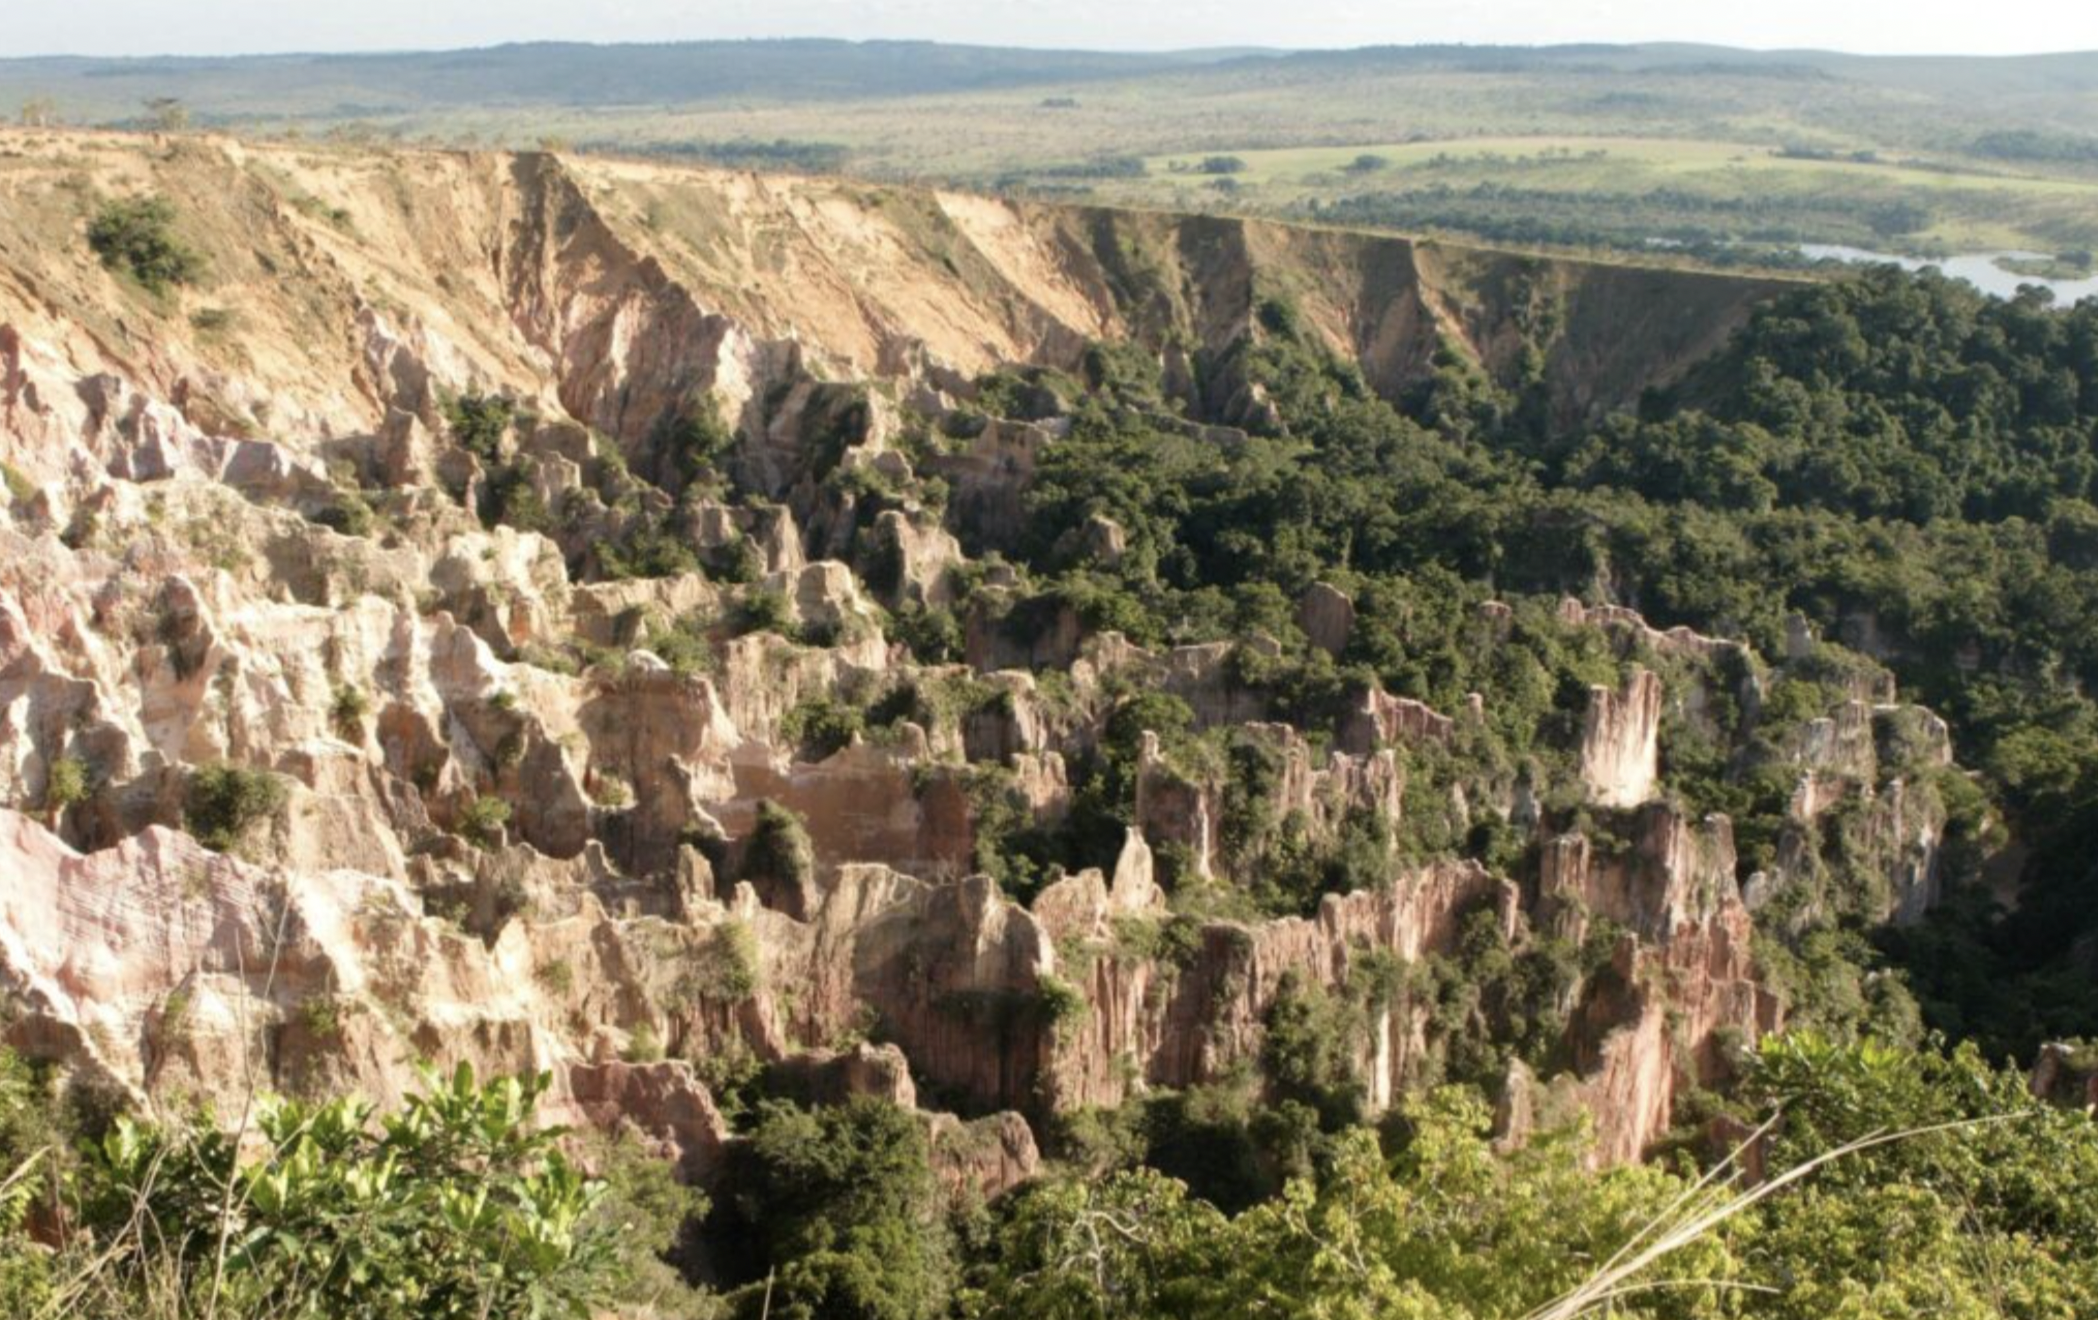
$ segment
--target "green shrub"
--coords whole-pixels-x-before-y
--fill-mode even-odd
[[[342,1009],[336,998],[329,995],[314,995],[302,1001],[298,1011],[303,1025],[314,1038],[321,1041],[333,1041],[340,1038],[342,1029]]]
[[[822,760],[849,745],[854,737],[865,728],[865,714],[859,709],[824,694],[805,698],[788,711],[782,718],[780,729],[782,738],[806,760]]]
[[[512,809],[508,802],[498,797],[482,796],[475,798],[462,809],[459,815],[457,833],[479,848],[492,848],[501,841],[503,829],[511,819]]]
[[[605,1189],[589,1215],[588,1231],[609,1233],[613,1243],[620,1306],[601,1313],[641,1320],[723,1320],[715,1297],[689,1282],[679,1266],[691,1256],[691,1243],[711,1207],[705,1192],[680,1182],[677,1167],[630,1133],[615,1141],[598,1141],[586,1148],[588,1165],[598,1171]]]
[[[687,676],[714,672],[717,665],[709,630],[711,621],[704,615],[696,612],[683,615],[666,625],[651,622],[643,637],[642,647],[661,658],[677,673]]]
[[[598,806],[614,810],[623,808],[631,804],[634,796],[631,785],[625,778],[610,770],[597,770],[593,777],[590,792],[591,801]]]
[[[346,741],[361,742],[364,734],[363,723],[369,713],[370,703],[365,693],[355,686],[344,684],[334,689],[330,705],[330,723],[336,733]]]
[[[694,997],[721,1003],[739,1003],[752,997],[758,990],[761,978],[761,967],[755,934],[741,920],[727,920],[715,927],[695,958],[687,977],[686,990]]]
[[[36,487],[21,471],[10,464],[0,461],[0,487],[4,487],[11,503],[23,503],[33,498],[36,493]]]
[[[370,535],[377,523],[375,511],[360,491],[344,490],[338,494],[333,502],[312,514],[313,521],[345,536],[365,537]]]
[[[642,1064],[657,1062],[665,1057],[664,1049],[660,1038],[651,1024],[644,1022],[637,1025],[629,1035],[628,1043],[621,1051],[622,1060],[629,1063]]]
[[[1195,964],[1202,947],[1202,923],[1194,917],[1182,914],[1162,918],[1125,914],[1114,917],[1112,924],[1114,956],[1125,962],[1156,961],[1173,970],[1186,970]]]
[[[733,1131],[742,1132],[763,1093],[765,1063],[740,1036],[732,1036],[696,1059],[693,1064],[695,1073],[707,1087],[725,1121]]]
[[[952,663],[962,659],[965,651],[965,639],[961,623],[952,610],[907,603],[890,617],[889,635],[905,644],[919,663],[928,665]]]
[[[556,528],[556,523],[535,483],[537,465],[528,459],[497,465],[490,468],[483,483],[478,515],[485,527],[506,525],[521,531],[530,531],[551,534]]]
[[[543,964],[537,969],[535,978],[542,987],[551,993],[564,996],[574,992],[575,976],[573,966],[565,959],[554,959]]]
[[[1044,975],[1039,979],[1036,989],[1037,1001],[1045,1018],[1061,1038],[1075,1031],[1089,1011],[1090,1005],[1083,991],[1077,985],[1053,975]]]
[[[735,1223],[718,1226],[723,1234],[747,1231],[758,1251],[747,1267],[751,1282],[731,1298],[757,1316],[769,1291],[772,1314],[856,1320],[913,1320],[945,1314],[954,1281],[953,1249],[924,1126],[913,1113],[863,1095],[841,1105],[810,1109],[775,1100],[761,1103],[749,1141],[735,1155],[724,1190],[740,1211]]]
[[[679,490],[719,468],[735,444],[735,436],[722,421],[716,408],[710,399],[681,413],[666,426],[661,444],[669,460],[671,484]]]
[[[813,884],[816,865],[814,847],[803,821],[791,810],[768,800],[759,803],[756,826],[746,846],[740,878],[752,883],[761,895],[809,892]]]
[[[1332,1132],[1360,1120],[1366,1095],[1356,1069],[1355,1055],[1367,1026],[1353,1007],[1292,970],[1285,971],[1266,1015],[1261,1060],[1274,1100],[1307,1104],[1318,1116],[1322,1130]]]
[[[91,775],[85,762],[78,757],[63,755],[54,759],[48,767],[44,792],[44,810],[54,818],[69,807],[86,800],[91,792]]]
[[[40,1204],[48,1205],[70,1174],[68,1153],[74,1144],[69,1120],[51,1086],[48,1071],[33,1066],[6,1048],[0,1046],[0,1169],[6,1169],[6,1184],[0,1188],[0,1314],[28,1316],[43,1313],[62,1274],[52,1252],[29,1235],[32,1214]]]
[[[598,546],[599,563],[604,576],[611,580],[670,577],[699,572],[701,567],[694,548],[658,520],[642,516],[635,520],[619,541]]]
[[[285,803],[286,791],[282,779],[271,773],[219,762],[198,768],[188,784],[185,826],[205,847],[222,852],[232,850],[256,823],[271,816]]]
[[[485,463],[494,463],[499,456],[502,443],[516,416],[516,403],[505,397],[475,393],[470,393],[445,400],[443,412],[455,440]]]
[[[755,582],[764,575],[766,567],[765,555],[749,536],[740,534],[712,549],[707,555],[703,565],[710,578],[723,584],[740,585]]]
[[[735,634],[739,636],[760,631],[769,631],[790,637],[796,635],[794,609],[783,592],[767,588],[759,588],[747,592],[737,604],[731,620]]]
[[[182,243],[173,233],[174,207],[162,197],[143,197],[109,202],[95,215],[87,230],[88,243],[106,267],[128,273],[143,286],[156,293],[196,280],[204,269],[201,257]]]

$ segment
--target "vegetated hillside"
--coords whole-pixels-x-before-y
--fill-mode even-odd
[[[1768,1177],[1880,1130],[1956,1125],[1855,1156],[1704,1231],[1659,1269],[1630,1254],[1648,1316],[1960,1310],[2071,1316],[2094,1301],[2088,1051],[2052,1042],[2093,1022],[2088,827],[2098,754],[2088,698],[2098,319],[1891,274],[1820,286],[1552,260],[1332,231],[599,161],[28,133],[0,153],[0,981],[8,995],[0,1138],[17,1164],[69,1125],[114,1134],[58,1171],[33,1163],[0,1207],[0,1283],[34,1305],[223,1302],[234,1314],[623,1305],[850,1316],[1347,1313],[1512,1316],[1613,1276],[1608,1261],[1653,1222],[1685,1226],[1720,1195],[1644,1158],[1717,1159],[1782,1104],[1744,1159]],[[182,1120],[195,1100],[236,1116],[257,1088],[406,1109],[385,1129],[344,1108],[265,1110],[255,1164]],[[538,1113],[629,1144],[570,1143],[610,1192],[522,1132]],[[229,1181],[246,1197],[240,1250],[215,1264]]]

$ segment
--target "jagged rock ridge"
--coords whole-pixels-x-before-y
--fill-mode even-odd
[[[1815,881],[1803,832],[1741,894],[1730,828],[1655,799],[1663,709],[1697,720],[1719,684],[1757,682],[1746,648],[1569,602],[1561,617],[1623,646],[1625,684],[1596,689],[1576,757],[1587,796],[1627,837],[1543,839],[1535,874],[1499,875],[1473,860],[1381,858],[1381,882],[1295,917],[1206,921],[1170,952],[1160,856],[1190,885],[1227,872],[1224,788],[1148,735],[1139,754],[1135,823],[1114,868],[1060,877],[1023,905],[977,870],[986,766],[1034,821],[1071,810],[1070,764],[1098,747],[1111,684],[1172,692],[1205,728],[1237,728],[1276,759],[1276,799],[1316,837],[1430,808],[1538,824],[1530,785],[1495,785],[1503,800],[1432,802],[1409,792],[1403,750],[1458,745],[1487,699],[1455,712],[1365,686],[1317,747],[1236,674],[1227,644],[1148,651],[1065,614],[1016,629],[994,565],[969,598],[963,666],[923,666],[882,633],[882,608],[952,600],[966,544],[996,544],[1041,454],[1068,426],[1053,397],[1016,419],[979,412],[979,373],[1018,362],[1071,368],[1092,340],[1134,338],[1183,380],[1192,434],[1224,444],[1263,402],[1178,360],[1218,360],[1253,330],[1259,288],[1287,282],[1323,340],[1395,396],[1451,341],[1495,372],[1515,369],[1510,288],[1563,304],[1547,375],[1569,416],[1625,402],[1715,345],[1764,285],[1432,248],[1387,238],[553,158],[333,151],[23,135],[0,189],[0,453],[19,485],[0,521],[0,904],[10,1041],[150,1105],[257,1085],[396,1094],[416,1058],[553,1070],[566,1114],[638,1127],[703,1179],[729,1136],[701,1075],[707,1061],[744,1051],[812,1093],[864,1090],[984,1115],[969,1132],[942,1116],[953,1182],[995,1192],[1034,1167],[1030,1121],[1224,1077],[1253,1060],[1284,980],[1359,999],[1367,1029],[1357,1061],[1373,1110],[1434,1073],[1454,1034],[1417,983],[1364,991],[1372,969],[1454,956],[1482,913],[1507,943],[1608,935],[1606,966],[1568,986],[1560,1101],[1596,1114],[1601,1159],[1633,1159],[1666,1129],[1676,1094],[1727,1075],[1728,1046],[1782,1020],[1751,955],[1749,908]],[[1866,795],[1888,851],[1890,912],[1919,913],[1933,892],[1931,811],[1880,775],[1881,744],[1944,746],[1943,723],[1869,692],[1799,747],[1801,828],[1845,794]],[[215,275],[171,304],[123,284],[80,247],[66,180],[83,167],[112,189],[152,188],[177,200]],[[682,489],[689,568],[632,578],[614,571],[674,505],[682,428],[711,413],[735,439],[724,461],[755,502]],[[283,801],[225,829],[244,861],[202,848],[198,786],[222,764],[270,772]],[[908,689],[920,700],[885,733],[812,749],[804,716],[812,699]],[[819,467],[903,486],[932,474],[951,490],[945,513],[908,498],[869,522],[816,486]],[[1298,610],[1317,646],[1343,649],[1356,604],[1323,583]],[[458,398],[512,401],[487,445],[461,442]],[[915,418],[969,434],[918,469],[903,435]],[[1664,306],[1666,325],[1600,331],[1612,308]],[[1074,528],[1076,553],[1120,554],[1120,528]],[[560,510],[555,518],[483,519],[488,508]],[[1635,661],[1654,656],[1684,669],[1672,685]],[[731,625],[764,603],[768,627]]]

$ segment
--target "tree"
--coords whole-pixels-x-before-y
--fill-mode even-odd
[[[44,791],[44,805],[48,821],[54,828],[67,808],[84,801],[90,796],[92,785],[88,765],[76,756],[59,756],[49,763]]]
[[[1211,1317],[1315,1316],[1349,1320],[1464,1320],[1520,1316],[1564,1293],[1648,1224],[1664,1216],[1688,1185],[1670,1172],[1638,1167],[1595,1173],[1585,1167],[1580,1133],[1546,1134],[1510,1157],[1496,1153],[1489,1139],[1490,1114],[1475,1093],[1452,1087],[1414,1101],[1405,1112],[1407,1136],[1397,1159],[1387,1157],[1370,1131],[1356,1127],[1336,1137],[1317,1171],[1292,1180],[1281,1195],[1228,1219],[1151,1171],[1121,1173],[1098,1185],[1055,1184],[1017,1199],[1005,1214],[989,1262],[974,1275],[963,1308],[971,1315],[1085,1317],[1124,1315]],[[1701,1282],[1629,1302],[1617,1315],[1652,1317],[1706,1315],[1727,1280],[1740,1276],[1739,1260],[1725,1241],[1696,1242],[1672,1262],[1667,1276]]]
[[[2098,1172],[2098,1126],[2084,1113],[2049,1108],[2032,1099],[2018,1070],[1991,1068],[1974,1048],[1904,1050],[1868,1041],[1844,1045],[1808,1031],[1767,1039],[1753,1061],[1744,1094],[1756,1106],[1783,1108],[1764,1158],[1774,1173],[1826,1150],[1881,1133],[1908,1134],[1823,1167],[1795,1193],[1768,1201],[1747,1251],[1760,1277],[1786,1286],[1760,1314],[1792,1320],[1839,1314],[2052,1317],[2098,1313],[2098,1262],[2086,1245],[2098,1238],[2098,1213],[2087,1193]]]
[[[88,244],[108,269],[125,271],[153,293],[165,293],[171,286],[189,283],[202,274],[203,260],[174,234],[175,209],[165,198],[149,196],[111,202],[100,208],[87,229]]]
[[[1199,1316],[1208,1280],[1224,1270],[1220,1252],[1230,1225],[1217,1209],[1189,1195],[1186,1185],[1148,1169],[1122,1171],[1103,1181],[1059,1177],[1019,1193],[1002,1218],[987,1261],[978,1267],[958,1299],[963,1315],[1034,1320],[1115,1320],[1131,1316],[1160,1317]]]
[[[815,849],[804,822],[792,810],[767,799],[759,802],[755,826],[745,848],[740,878],[751,883],[765,904],[802,917],[815,905]]]
[[[926,1320],[944,1313],[953,1285],[952,1248],[924,1127],[915,1115],[877,1098],[859,1096],[841,1105],[810,1109],[782,1101],[764,1101],[749,1139],[732,1165],[727,1186],[737,1218],[754,1233],[761,1257],[741,1298],[755,1303],[769,1290],[771,1315],[788,1320]]]
[[[286,798],[284,782],[270,772],[215,762],[195,770],[187,787],[185,826],[206,847],[221,852],[233,849],[255,824],[275,814]]]
[[[178,98],[170,96],[158,96],[147,99],[144,103],[150,126],[156,131],[166,133],[178,132],[188,127],[191,121],[190,109]]]
[[[21,103],[18,114],[18,123],[24,128],[41,128],[53,126],[59,122],[58,102],[48,95],[38,95],[26,99]]]

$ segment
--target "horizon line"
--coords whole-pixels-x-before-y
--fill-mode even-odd
[[[350,58],[375,58],[486,53],[536,47],[569,47],[596,50],[774,44],[824,44],[850,46],[936,46],[954,49],[1038,54],[1170,58],[1216,57],[1216,62],[1308,55],[1440,50],[1551,52],[1589,49],[1623,51],[1657,48],[1699,49],[1765,57],[1820,56],[1876,60],[1945,60],[2010,61],[2098,55],[2098,48],[2043,49],[2011,52],[1939,51],[1871,51],[1807,45],[1752,46],[1683,39],[1590,40],[1531,43],[1495,41],[1370,42],[1344,46],[1285,46],[1245,43],[1210,46],[1098,47],[1017,42],[1003,44],[916,36],[848,37],[803,33],[760,36],[690,37],[601,41],[565,37],[523,38],[460,46],[350,46],[328,49],[304,47],[207,51],[168,51],[140,54],[101,54],[69,49],[0,55],[0,65],[48,61],[123,62]]]

